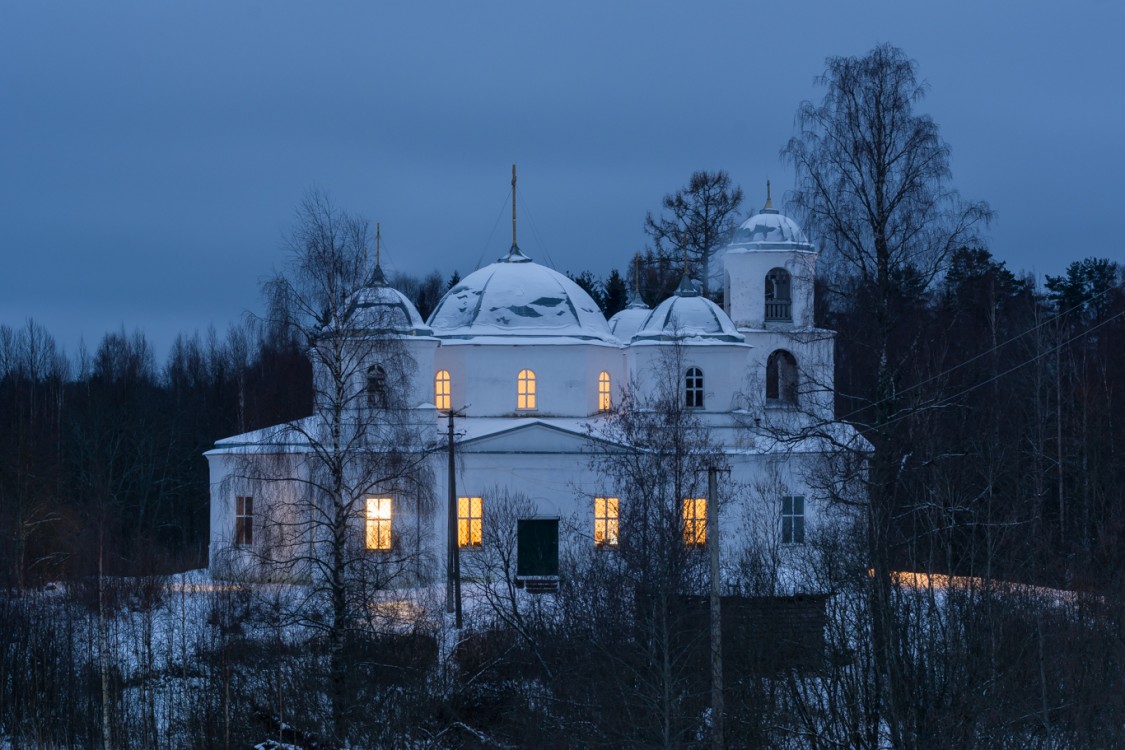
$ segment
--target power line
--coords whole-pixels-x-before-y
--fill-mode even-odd
[[[959,369],[968,365],[1018,340],[1031,333],[1068,315],[1095,300],[1110,293],[1116,287],[1110,287],[1074,305],[1068,309],[1054,314],[1036,325],[1023,331],[960,363],[896,392],[895,396],[882,399],[857,408],[839,418],[842,422],[867,409],[875,407],[897,398],[934,381],[945,377]],[[1086,334],[1122,314],[1118,314],[1088,330]],[[1016,369],[1034,361],[1034,358],[1012,369]],[[1080,334],[1069,341],[1074,340],[1085,334]],[[1055,348],[1062,347],[1067,341]]]
[[[964,395],[982,387],[1059,350],[1118,318],[1125,316],[1125,310],[1122,310],[1088,329],[1024,361],[990,377],[984,381],[971,385],[952,395],[944,398],[934,406],[945,406]],[[888,425],[913,415],[913,412],[905,412],[892,418],[881,424]]]

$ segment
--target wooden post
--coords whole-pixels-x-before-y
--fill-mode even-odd
[[[710,633],[711,657],[712,723],[712,745],[715,750],[724,750],[723,716],[724,712],[721,631],[721,571],[720,564],[716,482],[717,468],[708,467],[708,495],[706,509],[707,539],[710,559]]]
[[[458,531],[457,498],[455,476],[454,430],[455,411],[451,408],[448,413],[448,526],[446,605],[446,613],[455,613],[455,628],[462,628],[462,607]]]

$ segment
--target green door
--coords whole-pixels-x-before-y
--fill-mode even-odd
[[[558,577],[558,563],[559,547],[558,527],[559,521],[556,517],[552,519],[518,519],[517,577]]]

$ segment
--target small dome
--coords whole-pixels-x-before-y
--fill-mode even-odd
[[[443,337],[468,338],[483,336],[564,337],[616,343],[605,317],[591,297],[575,283],[564,275],[532,261],[514,245],[508,255],[468,275],[442,297],[428,321],[436,335]]]
[[[697,293],[685,279],[676,295],[665,300],[652,311],[634,336],[632,341],[655,340],[678,340],[702,339],[735,343],[740,343],[745,340],[726,313],[716,304]]]
[[[431,336],[432,332],[426,325],[412,302],[402,293],[387,285],[381,268],[377,266],[369,282],[355,293],[348,312],[349,327],[355,330],[390,332],[406,335],[421,336]]]
[[[650,308],[641,304],[637,306],[631,305],[617,313],[609,319],[609,326],[614,336],[621,341],[627,343],[646,321],[651,312]]]
[[[798,224],[772,207],[767,206],[762,211],[743,222],[736,230],[727,251],[780,250],[798,250],[813,251],[814,247]]]

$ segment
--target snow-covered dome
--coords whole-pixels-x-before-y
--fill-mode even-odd
[[[644,323],[651,311],[637,293],[631,293],[628,306],[611,317],[608,322],[611,331],[618,340],[627,344]]]
[[[814,247],[798,224],[772,207],[771,203],[767,201],[766,207],[742,223],[735,232],[727,252],[763,250],[798,250],[813,251]]]
[[[431,336],[432,332],[426,325],[414,305],[405,295],[387,284],[381,268],[377,265],[369,282],[355,293],[348,311],[349,328],[361,330],[398,333],[403,335],[424,336]]]
[[[629,307],[620,311],[610,318],[609,325],[614,337],[627,344],[633,336],[641,327],[651,313],[651,309],[646,307]]]
[[[533,262],[514,245],[509,253],[495,262],[468,275],[444,295],[435,308],[428,322],[437,337],[468,338],[484,336],[563,337],[616,343],[605,317],[591,297],[565,275]]]
[[[633,341],[656,340],[679,340],[702,339],[735,343],[739,343],[745,340],[722,308],[699,294],[685,277],[675,295],[663,301],[653,310],[633,337]]]

